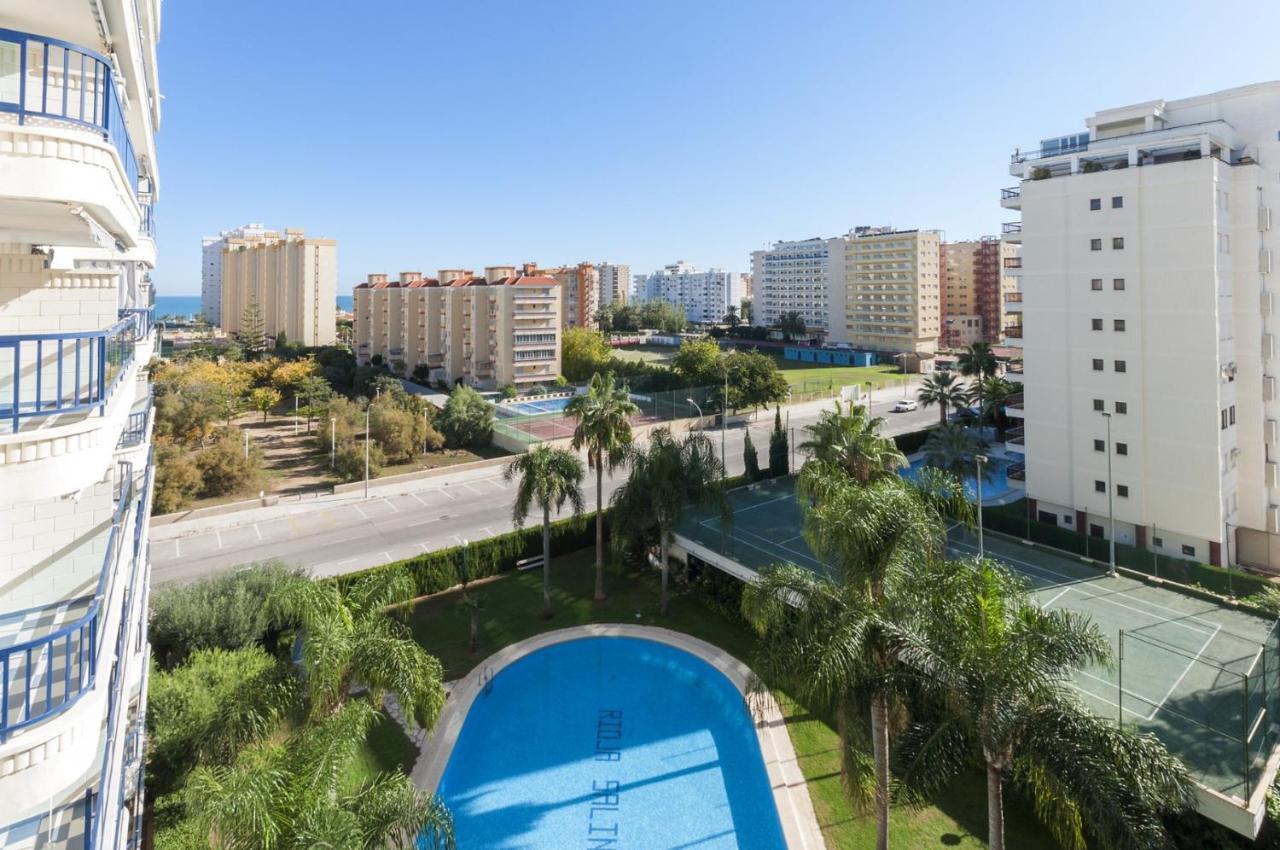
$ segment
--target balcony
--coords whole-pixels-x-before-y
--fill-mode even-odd
[[[1011,157],[1010,174],[1021,178],[1042,179],[1129,167],[1141,167],[1211,157],[1232,165],[1242,160],[1245,144],[1231,124],[1220,119],[1090,139],[1086,132],[1044,141],[1031,151],[1016,150]]]
[[[1006,222],[1002,224],[1001,229],[1002,238],[1006,241],[1014,243],[1021,243],[1023,226],[1020,220],[1015,222]]]
[[[35,34],[0,28],[0,45],[11,47],[0,52],[0,77],[10,84],[0,87],[0,113],[13,118],[0,126],[0,162],[7,174],[5,218],[2,227],[8,241],[114,248],[121,251],[138,247],[141,236],[155,233],[149,200],[144,210],[139,160],[125,121],[121,95],[114,80],[111,60],[91,49]]]
[[[106,330],[0,336],[0,434],[14,434],[39,428],[47,424],[61,424],[61,418],[76,414],[90,415],[102,411],[135,358],[137,344],[151,332],[152,308],[129,308],[123,311],[121,320]]]
[[[1006,472],[1007,478],[1011,485],[1025,488],[1026,462],[1011,463]]]
[[[1001,206],[1006,209],[1021,209],[1021,186],[1008,187],[1001,190]]]
[[[1023,268],[1022,257],[1005,257],[1003,260],[1003,268],[1009,270],[1019,270]]]
[[[126,450],[135,448],[145,441],[154,408],[152,395],[148,394],[140,405],[136,405],[134,410],[130,412],[125,429],[121,434],[117,444],[117,450]]]
[[[1004,328],[1003,335],[1007,338],[1021,340],[1023,337],[1023,329],[1021,325],[1012,325]]]
[[[1010,429],[1006,432],[1005,443],[1006,450],[1018,453],[1025,453],[1025,431],[1024,427],[1016,427]]]

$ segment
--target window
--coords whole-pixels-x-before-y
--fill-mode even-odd
[[[1093,410],[1101,412],[1105,409],[1104,405],[1104,401],[1101,399],[1093,399]]]
[[[1074,527],[1074,516],[1067,514],[1063,514],[1063,524],[1069,526]]]
[[[1114,371],[1118,373],[1125,373],[1127,370],[1126,361],[1122,360],[1115,360],[1114,363]]]
[[[1121,442],[1116,442],[1116,455],[1127,456],[1128,454],[1128,450],[1127,443]]]
[[[1117,401],[1114,406],[1115,406],[1115,412],[1122,415],[1127,414],[1127,402],[1123,402]]]
[[[1184,556],[1195,557],[1196,553],[1195,547],[1184,543],[1181,547],[1181,551]]]
[[[1092,330],[1099,331],[1103,330],[1103,320],[1100,318],[1093,318],[1091,321]]]
[[[1098,538],[1104,538],[1104,531],[1102,526],[1097,524],[1090,524],[1089,531],[1091,537]]]
[[[1094,291],[1101,291],[1103,287],[1102,284],[1103,283],[1102,279],[1091,279],[1091,289]]]
[[[1113,237],[1112,242],[1112,246],[1113,250],[1123,250],[1125,246],[1123,237]]]
[[[1106,485],[1105,481],[1101,480],[1095,480],[1095,492],[1106,493]]]
[[[1153,536],[1152,541],[1154,546],[1159,547],[1163,547],[1163,540],[1161,537],[1157,537]]]
[[[1123,208],[1123,196],[1111,196],[1111,208],[1116,209]]]
[[[1093,442],[1094,452],[1105,452],[1105,441],[1101,439],[1094,439]]]
[[[1117,495],[1121,498],[1128,498],[1129,494],[1129,489],[1127,485],[1117,485]]]
[[[1098,358],[1094,358],[1092,361],[1092,367],[1093,371],[1103,371],[1104,363],[1102,359]]]
[[[1124,291],[1126,287],[1125,284],[1125,279],[1121,278],[1114,278],[1113,281],[1113,291]]]
[[[1101,198],[1091,198],[1089,204],[1090,211],[1097,211],[1101,209]]]
[[[1236,410],[1234,405],[1231,405],[1228,410],[1229,410],[1229,425],[1233,425],[1236,424]]]
[[[1115,319],[1113,322],[1113,327],[1114,331],[1119,332],[1125,332],[1126,328],[1126,323],[1124,319]]]
[[[1220,430],[1225,430],[1228,426],[1228,411],[1224,409],[1220,411]]]
[[[1057,524],[1057,515],[1047,511],[1039,511],[1037,519],[1041,522],[1048,523]]]
[[[1102,240],[1099,238],[1095,238],[1090,240],[1090,251],[1102,251]]]

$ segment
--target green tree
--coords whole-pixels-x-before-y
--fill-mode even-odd
[[[718,344],[713,339],[684,339],[671,362],[671,369],[686,380],[688,386],[702,386],[719,383],[723,374],[722,355]]]
[[[225,433],[213,443],[195,456],[195,463],[200,471],[202,483],[202,496],[215,497],[234,494],[248,494],[258,489],[263,482],[263,476],[261,453],[256,447],[251,446],[247,457],[241,440],[230,433]]]
[[[161,444],[156,451],[156,468],[153,492],[152,513],[158,515],[175,512],[181,509],[201,492],[204,486],[201,472],[189,452],[177,446]]]
[[[289,343],[286,332],[282,329],[277,334],[274,341],[274,348],[279,351],[283,351],[289,348]]]
[[[678,441],[665,426],[651,432],[647,445],[630,453],[631,469],[627,479],[612,495],[613,521],[619,537],[635,541],[648,541],[656,531],[661,573],[661,613],[666,615],[668,606],[669,549],[676,528],[687,510],[706,508],[718,509],[726,525],[732,518],[724,484],[724,469],[710,440],[702,432],[691,432]]]
[[[552,615],[550,584],[551,538],[551,513],[569,504],[575,517],[582,513],[584,502],[581,486],[584,473],[581,461],[573,452],[541,444],[514,459],[506,468],[504,476],[507,481],[518,480],[515,502],[513,506],[513,520],[517,528],[522,528],[531,508],[536,505],[542,512],[543,548],[543,616],[549,619]]]
[[[775,326],[783,335],[785,340],[791,341],[800,336],[804,336],[807,332],[807,327],[801,315],[795,311],[790,311],[781,315]]]
[[[564,375],[569,381],[577,383],[589,380],[596,372],[605,371],[612,356],[612,350],[601,334],[588,328],[576,327],[566,329],[562,332],[561,345],[561,369]]]
[[[263,421],[266,423],[268,412],[281,402],[282,396],[278,391],[269,387],[258,387],[251,391],[249,397],[250,407],[262,413]]]
[[[949,411],[960,412],[968,402],[968,391],[952,371],[936,371],[925,377],[917,394],[920,402],[926,407],[938,404],[940,417],[940,425],[947,425]]]
[[[742,323],[749,325],[753,324],[753,300],[747,296],[741,299],[739,311]]]
[[[634,332],[640,329],[639,314],[635,306],[624,304],[622,305],[615,305],[613,314],[612,329],[618,332]]]
[[[307,433],[310,434],[313,420],[316,414],[332,395],[333,391],[329,383],[323,376],[316,374],[309,374],[298,383],[296,391],[298,397],[305,406],[307,426]]]
[[[594,317],[599,330],[606,333],[612,331],[617,307],[614,303],[605,303],[599,307]]]
[[[775,408],[775,420],[774,427],[771,433],[768,452],[769,458],[769,476],[774,477],[786,476],[789,472],[789,442],[788,437],[783,428],[780,412],[780,408]]]
[[[738,306],[736,305],[730,304],[722,321],[732,327],[737,327],[741,322],[738,313]]]
[[[833,410],[823,411],[815,424],[805,427],[810,437],[798,446],[810,455],[799,481],[799,488],[807,493],[806,483],[830,480],[829,469],[837,469],[857,482],[865,484],[877,478],[891,475],[908,464],[893,440],[880,434],[884,419],[868,417],[867,408],[850,403],[845,407],[837,399]]]
[[[985,414],[982,390],[983,379],[995,375],[997,368],[997,361],[990,345],[984,342],[977,342],[971,344],[958,355],[957,365],[961,374],[974,379],[972,387],[973,397],[978,402],[979,416],[979,426],[982,426]]]
[[[242,312],[239,330],[236,335],[236,340],[250,358],[254,358],[265,351],[267,339],[265,324],[260,307],[256,299],[250,299],[244,308]]]
[[[422,448],[427,435],[428,425],[424,415],[415,415],[389,400],[374,403],[370,408],[370,436],[380,447],[386,460],[394,464],[411,462]]]
[[[493,408],[474,388],[460,384],[454,389],[434,424],[451,447],[461,448],[488,444],[492,437],[494,413]]]
[[[1007,423],[1007,416],[1005,407],[1010,397],[1021,391],[1021,385],[1011,382],[1000,376],[988,376],[980,381],[980,396],[983,401],[983,407],[984,413],[990,416],[992,421],[1000,431],[1002,436]]]
[[[976,474],[976,459],[982,450],[982,442],[968,429],[954,423],[949,423],[931,431],[923,446],[925,465],[942,470],[960,479]],[[984,480],[989,479],[992,473],[988,465],[983,467]]]
[[[743,449],[745,478],[749,483],[758,481],[762,478],[759,462],[758,451],[751,438],[750,429],[745,429],[744,434],[744,445]]]
[[[936,666],[928,681],[936,687],[939,709],[931,721],[918,723],[903,734],[899,753],[908,782],[935,791],[953,780],[960,766],[982,763],[987,775],[989,846],[994,850],[1004,849],[1003,784],[1010,780],[1033,802],[1037,814],[1064,848],[1083,850],[1087,845],[1154,849],[1169,846],[1162,815],[1190,807],[1195,797],[1185,768],[1154,736],[1129,733],[1083,709],[1068,685],[1075,670],[1110,661],[1110,645],[1087,616],[1064,609],[1044,610],[1026,595],[1020,580],[992,561],[972,561],[961,564],[934,564],[918,585],[928,644]]]
[[[336,446],[334,472],[341,481],[348,482],[363,480],[366,472],[366,446],[364,440],[351,439],[340,443]],[[367,447],[368,474],[370,479],[379,477],[386,462],[386,458],[380,446],[375,443]]]
[[[639,327],[657,330],[667,334],[677,334],[683,332],[688,324],[686,315],[680,307],[665,301],[655,300],[643,302],[637,305],[637,315]]]
[[[779,404],[787,400],[790,390],[789,385],[773,358],[754,351],[735,351],[724,357],[723,366],[728,371],[729,401],[731,406],[737,408],[750,407],[754,409],[771,404]]]
[[[301,658],[312,718],[334,715],[359,691],[370,707],[380,708],[387,693],[394,695],[407,716],[423,728],[431,728],[444,703],[441,662],[426,652],[403,623],[385,610],[391,606],[402,606],[414,597],[414,582],[404,571],[377,571],[342,589],[337,583],[313,581],[288,583],[271,596],[270,610],[279,621],[296,624],[301,630]]]
[[[577,419],[571,446],[576,450],[586,450],[589,468],[596,472],[596,575],[594,599],[601,602],[605,599],[604,580],[604,512],[603,476],[606,470],[611,473],[626,461],[628,450],[632,443],[631,417],[640,414],[640,408],[632,402],[626,384],[615,384],[612,373],[601,374],[597,373],[592,378],[587,392],[574,397],[566,407],[566,414]]]

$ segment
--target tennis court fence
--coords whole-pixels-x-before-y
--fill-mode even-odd
[[[641,410],[632,420],[633,425],[657,424],[696,417],[713,417],[719,414],[723,390],[718,385],[657,392],[630,392],[630,398]],[[545,412],[503,416],[494,420],[495,434],[525,445],[572,437],[577,421],[560,409]]]

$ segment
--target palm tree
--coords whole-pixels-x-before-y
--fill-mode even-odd
[[[543,512],[543,616],[549,619],[552,615],[550,586],[551,538],[551,514],[553,509],[558,512],[568,502],[575,518],[582,513],[584,502],[581,485],[584,474],[582,462],[574,452],[541,444],[515,459],[506,468],[504,476],[507,481],[519,478],[515,502],[513,508],[513,521],[517,528],[522,528],[532,505],[536,504]]]
[[[997,428],[1003,428],[1006,419],[1005,405],[1009,398],[1021,390],[1020,385],[1015,384],[1000,376],[990,376],[981,380],[978,384],[979,390],[978,395],[983,401],[983,413],[989,412]]]
[[[1019,580],[992,561],[977,560],[962,564],[932,565],[921,584],[921,607],[927,610],[926,630],[937,664],[928,683],[938,689],[939,713],[932,722],[918,723],[901,737],[899,752],[909,782],[927,789],[940,788],[964,765],[979,762],[985,767],[988,790],[989,847],[1004,850],[1002,785],[1012,779],[1034,803],[1036,812],[1064,848],[1085,848],[1085,835],[1105,846],[1142,847],[1168,846],[1161,815],[1190,805],[1194,795],[1184,767],[1153,736],[1128,733],[1084,710],[1068,687],[1073,670],[1110,660],[1110,644],[1086,616],[1063,609],[1043,610],[1028,598]]]
[[[596,572],[594,598],[597,602],[605,600],[604,581],[604,517],[603,476],[606,470],[611,474],[626,461],[628,447],[632,444],[631,417],[640,413],[640,408],[631,400],[626,384],[615,385],[612,373],[597,373],[592,376],[587,393],[574,397],[566,407],[566,413],[578,420],[572,437],[572,446],[576,451],[586,448],[589,468],[596,472]]]
[[[990,345],[984,342],[977,342],[971,344],[958,355],[957,365],[962,375],[975,379],[972,389],[978,403],[979,415],[979,428],[983,423],[983,408],[982,379],[996,375],[997,362]]]
[[[218,850],[294,850],[318,847],[337,847],[373,850],[390,847],[406,850],[417,847],[451,850],[455,845],[451,817],[439,799],[422,794],[402,772],[383,773],[354,787],[347,778],[379,713],[365,702],[352,702],[317,723],[301,727],[282,743],[268,742],[245,748],[229,766],[200,766],[191,773],[185,788],[186,807],[209,836],[209,846]]]
[[[630,453],[631,470],[627,479],[612,495],[613,520],[619,539],[645,540],[656,530],[661,574],[661,612],[664,616],[668,610],[669,548],[676,527],[688,508],[711,508],[720,510],[722,522],[727,524],[732,519],[724,483],[724,469],[711,441],[701,432],[688,433],[678,441],[666,427],[653,430],[644,450],[633,449]]]
[[[905,457],[892,439],[881,435],[879,431],[885,421],[881,417],[869,418],[867,408],[850,403],[846,409],[837,399],[834,410],[822,411],[819,421],[805,428],[811,437],[798,446],[810,455],[801,471],[797,489],[803,494],[808,494],[810,484],[823,480],[839,480],[830,474],[831,469],[839,470],[859,483],[866,484],[879,477],[893,474],[907,464]]]
[[[918,399],[926,407],[937,404],[940,412],[940,425],[947,425],[949,410],[959,411],[968,403],[968,393],[955,374],[949,371],[936,371],[924,379],[921,388],[918,392]]]
[[[981,453],[983,446],[981,441],[968,429],[958,424],[950,423],[931,431],[923,446],[925,465],[941,470],[961,479],[974,474],[976,457]],[[984,481],[990,477],[990,467],[983,466]]]
[[[758,582],[744,588],[744,612],[761,636],[756,669],[766,679],[833,712],[842,742],[842,772],[853,794],[873,799],[877,822],[877,849],[888,847],[890,717],[898,714],[908,682],[905,667],[931,668],[931,653],[916,623],[913,577],[922,563],[942,557],[946,531],[940,511],[918,490],[895,474],[860,483],[835,466],[822,465],[822,474],[832,480],[812,489],[819,498],[805,510],[804,537],[814,552],[833,569],[831,576],[819,576],[791,566],[765,569]],[[871,763],[867,764],[864,727],[860,718],[869,715]]]
[[[344,591],[338,583],[313,581],[288,583],[269,600],[279,622],[297,624],[300,633],[301,659],[313,719],[340,711],[356,692],[364,691],[369,705],[381,706],[385,693],[393,694],[409,716],[425,729],[433,725],[444,702],[442,665],[415,640],[406,625],[386,612],[391,606],[402,606],[414,597],[413,579],[403,571],[380,571],[356,581]]]

